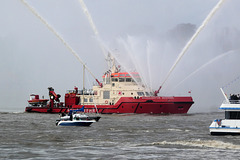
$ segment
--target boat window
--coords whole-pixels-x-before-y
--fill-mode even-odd
[[[109,84],[110,82],[110,78],[106,78],[106,84]]]
[[[137,92],[138,96],[144,96],[144,92]]]
[[[94,92],[91,88],[89,91],[90,95],[94,95]]]
[[[86,98],[84,98],[84,102],[88,102],[88,99]]]
[[[120,77],[125,77],[125,74],[119,74]]]
[[[93,102],[93,98],[89,98],[89,102]]]
[[[112,82],[118,82],[118,78],[112,78]]]
[[[119,78],[119,82],[124,82],[125,80],[125,78]]]
[[[79,93],[81,95],[83,95],[83,90],[80,90]]]
[[[103,91],[103,99],[110,99],[110,91]]]
[[[147,92],[145,92],[146,97],[147,96],[149,96],[151,95]]]
[[[225,111],[225,118],[228,119],[240,119],[240,111]]]
[[[126,78],[126,82],[131,82],[132,79],[130,78]]]
[[[125,75],[128,77],[130,77],[130,75],[128,74]]]

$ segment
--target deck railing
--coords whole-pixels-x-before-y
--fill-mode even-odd
[[[240,100],[227,100],[229,101],[225,100],[224,99],[223,104],[240,104]]]

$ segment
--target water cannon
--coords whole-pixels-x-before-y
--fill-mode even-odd
[[[99,79],[95,79],[100,87],[102,88],[103,86],[104,85],[97,80]]]
[[[161,85],[158,90],[154,91],[154,96],[158,96],[156,95],[161,91],[159,90],[163,87]]]

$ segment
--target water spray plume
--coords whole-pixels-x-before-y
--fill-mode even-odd
[[[168,73],[161,86],[163,86],[175,68],[176,66],[182,58],[195,39],[196,39],[199,34],[204,28],[208,23],[212,17],[213,17],[216,12],[221,6],[225,0],[220,0],[217,4],[211,11],[203,22],[192,37],[191,38],[182,50],[175,62]]]
[[[95,25],[89,12],[88,11],[88,10],[83,0],[79,0],[80,3],[84,13],[88,19],[89,22],[96,36],[100,35],[98,33],[98,31]]]
[[[45,19],[36,12],[33,7],[30,6],[25,0],[21,0],[21,1],[35,16],[40,19],[42,23],[46,25],[49,30],[54,33],[55,36],[64,44],[66,48],[70,50],[70,51],[77,59],[85,68],[92,76],[98,83],[101,87],[102,85],[97,79],[86,65],[81,59],[79,56],[66,41],[61,37],[59,33],[55,31],[53,27],[49,24],[48,23]]]
[[[151,89],[153,88],[152,85],[152,80],[150,72],[151,74],[151,67],[150,63],[151,65],[150,60],[151,54],[150,56],[151,52],[150,50],[151,46],[151,42],[149,41],[147,41],[147,45],[146,49],[147,57],[146,55],[147,61],[148,75],[150,84],[149,85]]]
[[[99,41],[100,45],[100,47],[102,51],[106,58],[107,56],[107,54],[103,46],[100,41],[100,38],[99,33],[97,29],[95,24],[94,23],[92,18],[83,0],[79,0],[81,6],[83,10],[83,11],[87,18],[93,31],[96,36],[98,41]]]
[[[232,51],[229,51],[220,55],[219,55],[208,62],[204,64],[200,67],[190,74],[175,86],[172,90],[176,88],[180,85],[185,81],[197,73],[204,68],[213,63],[221,58],[223,58],[223,57],[232,53],[234,53],[234,51],[230,50]],[[235,50],[238,51],[240,50]]]

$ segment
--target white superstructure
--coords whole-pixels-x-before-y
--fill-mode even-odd
[[[240,100],[238,95],[232,95],[231,94],[230,99],[227,99],[225,94],[224,94],[225,98],[224,102],[222,104],[219,109],[221,109],[225,110],[225,119],[215,119],[212,123],[209,128],[210,132],[211,135],[226,134],[240,134]],[[225,93],[223,91],[221,92]]]

